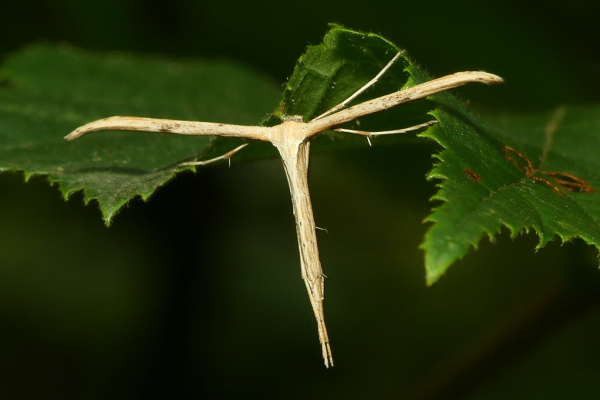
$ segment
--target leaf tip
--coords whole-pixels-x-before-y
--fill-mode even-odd
[[[451,260],[449,261],[447,255],[437,252],[433,251],[426,241],[419,246],[419,248],[425,251],[425,271],[426,285],[429,287],[436,283],[446,271],[449,266],[452,262]]]
[[[431,287],[435,283],[438,281],[442,274],[436,273],[432,273],[431,271],[427,271],[426,274],[426,283],[427,287]]]

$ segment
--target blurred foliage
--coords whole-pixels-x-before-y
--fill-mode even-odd
[[[118,210],[136,195],[146,199],[157,189],[175,176],[178,163],[196,159],[215,147],[213,137],[203,136],[198,137],[151,134],[141,132],[92,135],[67,145],[63,138],[65,134],[86,123],[110,116],[121,115],[182,120],[223,121],[245,125],[256,125],[257,115],[266,115],[276,104],[278,92],[272,81],[247,69],[228,62],[204,62],[160,60],[153,58],[132,57],[122,54],[99,54],[80,51],[66,46],[30,46],[10,57],[0,68],[0,77],[5,77],[7,86],[0,91],[0,170],[25,172],[27,178],[34,175],[47,175],[49,181],[58,185],[65,198],[75,191],[83,190],[86,204],[93,200],[98,201],[107,225]]]
[[[22,175],[0,174],[0,323],[2,327],[0,397],[10,399],[59,398],[304,398],[403,398],[407,399],[596,398],[600,393],[597,339],[600,282],[595,251],[581,243],[553,244],[534,254],[535,234],[510,239],[507,231],[493,244],[485,242],[433,288],[425,288],[422,253],[417,249],[426,228],[421,222],[432,207],[428,200],[436,189],[424,179],[432,164],[433,145],[377,146],[313,157],[310,177],[317,223],[330,231],[320,235],[323,263],[328,279],[326,310],[337,367],[325,371],[320,360],[312,315],[300,277],[291,205],[283,171],[278,160],[221,166],[178,177],[144,204],[134,200],[109,229],[104,228],[95,204],[85,207],[79,193],[65,203],[42,177],[24,184]],[[488,2],[436,2],[429,4],[384,1],[336,3],[304,2],[301,6],[267,2],[231,4],[176,0],[170,3],[140,0],[89,2],[56,0],[2,5],[2,55],[35,40],[63,41],[85,48],[183,56],[228,58],[241,61],[283,83],[307,43],[318,44],[330,20],[357,29],[378,31],[401,46],[437,76],[459,70],[482,69],[502,75],[508,82],[493,93],[466,87],[459,93],[485,112],[549,110],[560,104],[579,104],[600,101],[600,61],[596,2]]]

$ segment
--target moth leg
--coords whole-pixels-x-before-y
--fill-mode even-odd
[[[231,163],[231,157],[239,151],[246,147],[249,143],[246,143],[222,155],[208,160],[189,162],[185,162],[177,165],[179,167],[194,166],[201,166],[209,164],[218,161],[226,159],[229,161],[229,166]]]
[[[374,84],[385,74],[404,52],[402,51],[397,53],[379,73],[375,77],[349,97],[345,100],[339,104],[322,114],[318,116],[311,121],[314,121],[323,118],[336,112],[344,108],[349,103]]]
[[[358,134],[366,137],[369,142],[369,146],[371,143],[370,138],[374,136],[383,135],[394,134],[398,134],[405,133],[417,130],[437,124],[438,122],[437,120],[433,120],[421,124],[406,128],[396,130],[372,132],[368,131],[355,130],[340,128],[334,129],[334,131],[345,133]]]

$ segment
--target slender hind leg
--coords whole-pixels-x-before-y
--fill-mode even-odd
[[[382,135],[406,133],[434,125],[439,122],[435,120],[424,123],[406,128],[396,130],[372,132],[368,131],[355,130],[340,128],[334,129],[334,131],[345,133],[358,134],[366,137],[370,146],[371,144],[370,138],[374,136]]]
[[[336,112],[346,107],[347,104],[349,103],[374,84],[385,74],[404,52],[403,51],[397,53],[388,63],[375,77],[345,100],[324,113],[318,116],[311,121],[314,121],[323,118]]]
[[[180,167],[189,166],[201,166],[209,164],[218,161],[226,159],[229,161],[229,166],[231,163],[231,157],[239,151],[246,147],[248,144],[246,143],[222,155],[208,160],[191,162],[185,162],[177,165]]]

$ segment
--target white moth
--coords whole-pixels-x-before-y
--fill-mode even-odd
[[[473,82],[492,84],[503,82],[501,78],[495,75],[483,72],[461,72],[436,79],[344,109],[347,104],[372,85],[389,69],[402,53],[398,53],[382,70],[378,75],[342,103],[308,122],[303,122],[303,116],[296,115],[286,116],[283,123],[273,127],[245,126],[216,123],[116,116],[92,122],[77,129],[64,138],[68,140],[73,140],[89,132],[105,130],[113,130],[157,132],[186,135],[210,135],[239,138],[271,142],[280,153],[290,188],[297,231],[302,275],[317,322],[319,338],[326,367],[334,366],[323,311],[324,289],[324,279],[319,256],[314,220],[307,179],[309,161],[310,139],[316,135],[327,130],[363,135],[369,139],[374,135],[395,134],[407,132],[433,125],[434,121],[395,131],[371,132],[343,129],[340,126],[363,116],[384,110]],[[222,159],[228,159],[248,144],[244,144],[222,156],[205,161],[183,163],[179,166],[202,165]]]

